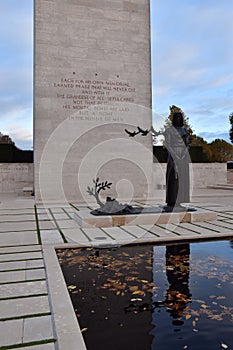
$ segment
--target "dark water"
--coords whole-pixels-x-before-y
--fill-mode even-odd
[[[88,350],[149,350],[172,350],[189,349],[196,350],[233,349],[233,243],[228,241],[161,246],[146,245],[128,246],[123,246],[119,248],[101,249],[86,248],[58,250],[57,252],[70,294],[75,312]]]

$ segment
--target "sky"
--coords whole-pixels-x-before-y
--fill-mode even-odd
[[[233,0],[151,0],[152,68],[153,117],[155,129],[159,119],[167,117],[169,113],[169,106],[174,105],[180,107],[189,118],[189,122],[195,133],[210,142],[217,138],[222,138],[229,142],[229,116],[233,111]],[[9,135],[20,149],[32,149],[33,127],[33,0],[0,0],[0,132]]]

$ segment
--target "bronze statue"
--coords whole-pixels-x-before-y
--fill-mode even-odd
[[[173,210],[174,207],[179,208],[182,202],[188,203],[190,201],[189,188],[189,146],[191,142],[191,138],[188,133],[184,125],[184,121],[183,116],[181,112],[177,112],[173,114],[172,125],[168,126],[165,130],[164,134],[165,140],[165,145],[167,149],[168,153],[167,169],[166,174],[166,196],[167,210],[169,211]]]
[[[106,203],[101,202],[99,195],[100,190],[109,189],[112,184],[107,181],[103,182],[99,182],[99,178],[93,180],[95,187],[91,188],[88,186],[87,191],[89,194],[95,197],[100,208],[91,211],[91,214],[96,215],[121,215],[147,213],[158,213],[178,211],[195,211],[195,209],[187,207],[182,207],[180,203],[189,203],[190,199],[189,190],[189,164],[190,160],[189,153],[189,146],[191,142],[191,138],[187,130],[184,126],[184,120],[182,112],[174,112],[171,125],[169,125],[163,130],[156,132],[153,127],[145,130],[138,126],[136,131],[124,130],[130,137],[134,137],[139,134],[142,136],[146,136],[151,132],[153,139],[160,135],[164,135],[166,149],[167,147],[168,155],[166,177],[166,205],[157,207],[152,206],[148,207],[133,206],[126,204],[121,204],[115,199],[108,197],[107,196]]]

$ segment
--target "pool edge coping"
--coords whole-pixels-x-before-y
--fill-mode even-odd
[[[67,345],[70,350],[87,350],[77,318],[75,314],[73,306],[59,261],[58,257],[56,253],[56,249],[88,248],[89,247],[104,248],[124,245],[145,244],[155,244],[159,245],[174,244],[179,244],[180,242],[195,243],[206,241],[229,240],[233,237],[233,233],[226,233],[219,235],[214,234],[198,237],[182,236],[175,239],[164,238],[158,241],[158,239],[135,239],[132,243],[132,240],[113,242],[95,242],[95,244],[88,242],[84,244],[76,243],[53,244],[43,245],[42,248],[47,278],[48,290],[50,298],[50,303],[54,325],[54,330],[57,340],[55,344],[55,350],[67,350]]]

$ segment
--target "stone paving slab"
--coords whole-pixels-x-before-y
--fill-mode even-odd
[[[89,240],[79,228],[73,228],[69,229],[64,229],[62,230],[64,235],[65,235],[66,239],[70,242],[76,242],[81,244],[89,242]]]
[[[11,320],[3,322],[1,322],[0,327],[0,349],[1,347],[2,346],[7,346],[15,344],[19,344],[22,343],[23,331],[23,319],[19,319],[21,320]]]
[[[3,254],[7,253],[11,253],[28,252],[37,251],[41,251],[41,247],[38,245],[32,245],[30,246],[21,246],[9,247],[5,247],[7,248],[0,247],[0,255]]]
[[[60,243],[64,243],[64,242],[59,231],[56,229],[52,230],[41,230],[40,232],[42,243],[43,244],[53,244],[55,242]]]
[[[5,223],[1,223],[0,228],[0,232],[22,232],[27,231],[36,230],[36,223],[34,222],[3,222]]]
[[[6,271],[8,272],[2,271],[0,273],[0,283],[4,283],[26,281],[41,279],[45,279],[45,272],[44,268],[40,269],[31,270],[30,269],[15,271]]]
[[[46,339],[53,339],[53,335],[52,322],[51,316],[42,316],[40,317],[32,318],[28,318],[24,320],[23,343],[24,341],[24,343],[28,342],[39,341]]]
[[[13,254],[1,254],[0,256],[0,260],[1,262],[8,261],[20,260],[24,260],[31,259],[29,260],[36,259],[42,259],[42,252],[40,251],[36,251],[31,252],[27,252],[21,253],[21,252]]]
[[[20,281],[24,281],[26,278],[25,270],[19,271],[1,272],[0,273],[0,283],[15,282]]]
[[[56,220],[65,220],[69,219],[69,216],[65,213],[57,213],[59,214],[55,213],[54,216]]]
[[[162,237],[160,238],[167,237],[169,235],[170,237],[174,237],[175,239],[175,235],[169,231],[157,225],[152,226],[150,225],[139,225],[146,230],[148,230],[153,233],[159,238]]]
[[[105,228],[104,227],[104,231],[110,235],[115,239],[123,239],[130,240],[135,238],[135,236],[133,236],[128,232],[120,227],[109,227]]]
[[[28,222],[35,221],[35,216],[33,214],[31,215],[20,214],[16,215],[2,215],[0,212],[0,224],[2,225],[3,222]]]
[[[29,214],[34,215],[35,211],[33,207],[33,205],[31,208],[21,209],[17,208],[19,209],[12,208],[8,209],[2,208],[0,206],[0,215],[31,215]]]
[[[79,225],[72,219],[68,219],[64,220],[57,220],[57,223],[60,229],[73,228],[79,228]]]
[[[43,258],[39,260],[16,261],[4,262],[0,262],[0,272],[2,271],[19,270],[24,269],[24,270],[28,269],[41,268],[45,267],[44,266]]]
[[[0,285],[0,298],[9,298],[23,296],[41,294],[45,294],[47,293],[47,289],[46,282],[44,281],[35,281],[31,282],[24,282],[18,283],[4,284]]]
[[[40,268],[41,266],[41,268],[44,267],[44,263],[43,259],[33,260],[32,258],[31,260],[27,260],[26,263],[26,269]]]
[[[142,227],[138,226],[128,226],[124,227],[124,230],[129,233],[135,238],[133,239],[138,238],[143,238],[146,234],[148,238],[151,237],[149,238],[154,238],[154,235],[143,229]],[[152,224],[151,226],[153,226]]]
[[[46,277],[45,273],[45,269],[43,268],[41,269],[37,269],[33,270],[27,269],[26,272],[26,280],[32,280],[41,279],[45,279]]]
[[[19,299],[0,300],[0,319],[10,318],[21,317],[28,315],[33,315],[45,313],[49,313],[50,311],[50,307],[48,301],[48,297],[46,296],[42,296],[38,297],[31,297]]]
[[[38,219],[41,221],[45,221],[52,220],[52,218],[51,214],[47,213],[49,214],[38,214]]]
[[[196,232],[187,230],[186,228],[180,225],[168,224],[170,225],[166,225],[166,229],[167,231],[171,231],[173,233],[177,235],[184,236],[194,236],[195,234],[198,235],[198,233]]]
[[[26,269],[26,261],[19,261],[15,262],[15,261],[13,262],[8,262],[0,263],[0,272],[2,271],[17,270],[22,269]]]
[[[57,229],[56,224],[52,221],[39,221],[39,226],[40,230],[48,230]]]
[[[221,227],[226,229],[233,230],[233,223],[225,221],[226,220],[222,221],[220,220],[216,222],[215,225],[218,229],[218,227],[222,228]]]
[[[28,231],[24,232],[1,232],[0,235],[0,247],[16,246],[16,245],[20,246],[21,245],[30,244],[28,245],[38,244],[38,240],[37,233],[36,231]]]
[[[86,235],[91,241],[94,241],[98,239],[106,239],[104,240],[108,239],[112,240],[112,237],[109,237],[104,231],[99,228],[87,228],[83,229],[83,233],[84,231]]]

